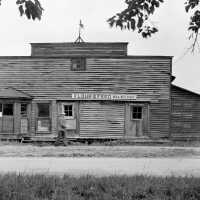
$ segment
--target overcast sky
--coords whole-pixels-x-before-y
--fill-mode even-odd
[[[173,67],[173,73],[176,77],[175,84],[200,93],[200,80],[199,76],[200,72],[200,53],[196,52],[194,55],[190,53],[184,55],[191,43],[188,38],[187,26],[189,22],[189,15],[184,12],[184,0],[164,0],[166,1],[156,13],[152,19],[159,29],[159,33],[149,39],[143,39],[136,34],[130,31],[122,31],[119,29],[111,29],[106,21],[107,19],[124,8],[124,0],[62,0],[56,1],[44,0],[40,0],[45,10],[41,21],[37,21],[33,22],[26,19],[25,17],[21,18],[14,0],[3,0],[0,9],[0,56],[11,55],[30,55],[30,48],[29,43],[34,42],[74,42],[78,35],[78,23],[81,18],[85,27],[83,37],[86,42],[129,42],[129,46],[128,51],[129,55],[159,55],[174,56]]]

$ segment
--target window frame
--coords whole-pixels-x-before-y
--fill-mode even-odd
[[[82,57],[79,57],[75,58],[71,58],[71,71],[86,71],[86,58]],[[76,68],[73,68],[74,63],[76,66],[77,67]],[[80,66],[78,67],[77,68],[78,65]]]
[[[131,105],[130,108],[130,119],[133,121],[143,120],[143,116],[144,118],[143,113],[144,106],[142,105]],[[141,109],[141,118],[133,118],[133,109],[134,107],[139,108],[140,106]],[[137,114],[140,113],[140,112],[136,112]]]
[[[62,105],[61,114],[64,115],[64,118],[67,119],[74,119],[75,117],[74,107],[74,103],[62,103]],[[72,116],[65,116],[65,110],[64,109],[65,106],[72,106]]]

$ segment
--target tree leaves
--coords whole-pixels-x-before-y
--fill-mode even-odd
[[[107,20],[110,26],[112,27],[114,26],[119,27],[122,29],[126,29],[134,31],[137,31],[143,38],[147,38],[152,36],[152,34],[154,34],[159,31],[158,30],[149,20],[150,16],[154,14],[155,10],[159,8],[160,6],[164,1],[162,0],[125,0],[126,5],[127,3],[127,8],[113,16]],[[200,31],[200,0],[185,0],[185,10],[188,14],[188,12],[193,12],[191,16],[190,21],[188,28],[188,29],[191,33],[189,39],[193,39],[193,42],[191,48],[193,52],[195,47],[195,46],[198,42],[198,39]]]
[[[163,0],[125,0],[126,5],[127,3],[127,8],[120,13],[118,13],[112,17],[107,20],[110,26],[112,27],[115,25],[116,27],[120,27],[122,29],[126,29],[130,30],[135,31],[137,30],[144,38],[149,37],[158,31],[158,29],[151,24],[149,20],[149,16],[153,14],[154,14],[155,10],[159,7],[162,2],[163,4]]]
[[[21,16],[26,15],[27,18],[30,19],[34,20],[36,19],[40,20],[42,15],[43,9],[39,1],[40,0],[17,0],[16,4],[18,5],[19,11]]]
[[[200,11],[198,10],[197,9],[194,13],[194,14],[191,18],[191,19],[188,30],[190,30],[194,32],[194,33],[198,33],[198,32],[200,28]]]
[[[187,0],[185,3],[186,6],[185,7],[186,12],[189,12],[189,10],[193,9],[200,4],[199,3],[200,0]]]
[[[190,33],[189,39],[192,40],[193,40],[192,44],[190,48],[193,53],[195,50],[195,48],[198,43],[199,34],[200,26],[200,12],[199,8],[200,0],[187,0],[185,3],[185,8],[186,12],[192,12],[192,14],[190,18],[190,21],[188,29]]]

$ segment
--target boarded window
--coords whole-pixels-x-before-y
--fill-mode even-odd
[[[131,109],[131,118],[132,120],[137,119],[142,119],[142,106],[132,106]]]
[[[13,116],[13,104],[3,104],[3,115],[9,116]]]
[[[74,71],[82,71],[86,70],[86,59],[84,58],[75,58],[71,59],[71,70]]]

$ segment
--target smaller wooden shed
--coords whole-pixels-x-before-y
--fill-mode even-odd
[[[174,85],[172,85],[171,92],[172,103],[171,122],[171,135],[172,139],[191,139],[200,138],[200,94],[198,94],[194,92],[188,90]]]

